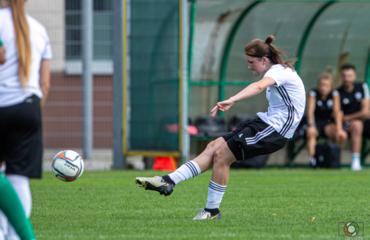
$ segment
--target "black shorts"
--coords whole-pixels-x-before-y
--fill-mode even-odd
[[[40,100],[37,96],[33,95],[20,104],[0,108],[0,161],[6,161],[6,174],[16,174],[32,178],[41,178],[42,174],[42,134],[41,117]]]
[[[316,121],[316,128],[319,134],[318,138],[319,137],[328,137],[325,134],[324,128],[329,124],[334,123],[335,123],[333,118],[329,120],[322,120]]]
[[[348,133],[349,135],[349,128],[351,124],[351,121],[348,121],[344,123],[342,127],[342,129]]]
[[[242,160],[261,155],[269,154],[275,152],[280,149],[283,148],[288,141],[288,139],[280,135],[274,128],[263,121],[258,117],[254,119],[245,123],[239,127],[235,130],[223,136],[224,140],[226,141],[229,148],[234,155],[237,160]]]

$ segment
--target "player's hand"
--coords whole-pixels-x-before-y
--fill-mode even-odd
[[[307,138],[308,137],[316,137],[320,134],[319,133],[317,129],[316,126],[309,126],[306,131]]]
[[[336,141],[339,142],[342,140],[346,140],[347,138],[348,137],[346,132],[342,129],[336,132]]]
[[[211,110],[212,115],[210,116],[214,117],[217,113],[219,111],[225,112],[226,111],[232,106],[235,102],[229,99],[221,102],[218,102],[216,106]]]

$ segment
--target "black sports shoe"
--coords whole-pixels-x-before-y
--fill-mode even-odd
[[[168,196],[169,195],[172,193],[175,185],[171,183],[166,182],[162,177],[144,178],[146,177],[137,177],[135,180],[136,183],[140,185],[140,187],[146,188],[144,189],[147,190],[151,190],[159,192],[162,195]]]

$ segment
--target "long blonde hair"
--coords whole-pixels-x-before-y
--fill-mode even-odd
[[[18,55],[18,63],[19,67],[18,71],[21,84],[24,89],[30,73],[31,63],[31,48],[29,28],[26,17],[26,13],[24,7],[24,0],[10,0],[10,7],[12,12],[13,20],[15,35],[17,49]]]

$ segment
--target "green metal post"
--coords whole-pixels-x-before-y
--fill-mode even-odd
[[[188,88],[187,95],[188,95],[187,100],[187,104],[188,108],[186,109],[189,109],[189,103],[191,86],[192,60],[193,44],[195,27],[196,17],[196,0],[192,0],[191,3],[191,7],[190,26],[189,34],[188,59],[188,80],[187,78],[188,84],[187,83]],[[184,164],[184,159],[182,156],[181,160],[181,164]]]
[[[189,37],[189,41],[188,60],[188,75],[189,85],[191,80],[192,61],[192,56],[193,44],[195,27],[196,17],[196,0],[192,0],[191,3],[191,13],[190,24]]]
[[[308,24],[305,30],[298,48],[298,51],[297,56],[298,60],[295,65],[295,69],[299,75],[300,72],[302,58],[305,47],[306,44],[310,33],[315,23],[321,15],[328,7],[334,3],[335,3],[335,0],[333,1],[329,1],[322,5],[314,15]]]
[[[188,96],[187,100],[188,99],[187,103],[188,105],[188,110],[189,108],[190,91],[192,84],[191,80],[192,66],[192,59],[194,35],[196,19],[196,0],[192,0],[191,5],[191,14],[190,21],[189,40],[188,59],[188,80],[187,78],[188,84],[188,90],[187,92]]]
[[[247,7],[246,7],[235,22],[230,32],[227,40],[225,46],[222,58],[221,65],[219,81],[219,101],[223,101],[225,98],[225,92],[226,74],[229,56],[232,44],[238,29],[244,19],[249,12],[262,1],[256,1]],[[219,116],[223,116],[224,112],[219,112]]]
[[[367,142],[368,140],[364,138],[363,139],[363,145],[361,151],[361,164],[362,166],[366,166],[365,162],[366,156],[370,153],[370,149],[368,146]],[[365,82],[366,82],[369,88],[370,84],[370,47],[368,51],[368,56],[366,65],[365,74]]]
[[[368,51],[368,55],[367,62],[365,72],[365,81],[369,87],[370,85],[370,47]]]

